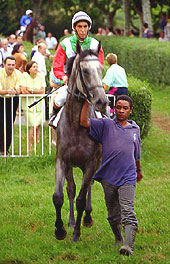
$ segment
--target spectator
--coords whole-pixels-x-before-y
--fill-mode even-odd
[[[36,45],[32,48],[31,55],[31,60],[34,55],[35,53],[36,52],[38,51],[38,46],[41,42],[42,43],[46,44],[45,40],[40,38],[36,40]],[[47,48],[46,50],[46,54],[45,58],[53,57],[52,56],[50,52]]]
[[[23,77],[21,83],[21,88],[22,94],[44,94],[46,85],[45,81],[45,77],[42,73],[38,73],[38,65],[35,61],[31,61],[27,64],[26,68],[26,72],[24,74],[23,72]],[[23,98],[22,103],[22,108],[24,112],[25,118],[27,121],[27,110],[28,112],[28,125],[30,126],[29,137],[29,151],[32,151],[32,147],[34,143],[34,125],[36,125],[36,144],[38,143],[40,136],[40,126],[45,120],[45,102],[43,101],[34,108],[36,109],[30,108],[30,110],[27,106],[27,98]],[[34,98],[30,97],[28,99],[28,104],[30,104],[34,102]],[[41,99],[38,97],[36,97],[36,99]]]
[[[161,18],[160,25],[159,25],[161,29],[161,33],[162,32],[164,33],[160,35],[162,36],[160,37],[164,38],[165,27],[167,23],[167,17],[165,12],[164,11],[161,15]]]
[[[25,32],[28,25],[31,23],[32,19],[32,10],[28,9],[25,14],[25,15],[22,16],[20,20],[20,27],[21,33],[23,36],[23,32]]]
[[[11,34],[8,38],[8,46],[9,48],[13,48],[16,43],[16,35],[15,34]]]
[[[39,45],[38,43],[38,51],[34,53],[33,58],[32,56],[32,61],[35,61],[38,65],[38,72],[43,74],[45,77],[47,74],[47,73],[45,61],[45,56],[47,55],[46,50],[46,45],[44,43],[40,43]]]
[[[27,61],[27,60],[25,56],[24,55],[24,49],[23,44],[16,44],[13,49],[12,54],[13,58],[14,56],[16,60],[16,69],[17,69],[22,72],[22,73],[26,71],[26,67],[25,69]]]
[[[89,128],[89,135],[96,141],[102,144],[102,165],[93,177],[96,180],[102,184],[105,196],[105,201],[108,213],[108,221],[115,237],[115,247],[123,243],[122,228],[122,224],[124,225],[125,237],[124,245],[119,250],[120,254],[128,256],[133,253],[133,248],[136,234],[138,227],[138,223],[134,209],[134,204],[136,185],[136,179],[139,183],[143,176],[141,172],[140,161],[140,128],[133,120],[127,120],[133,109],[131,98],[126,95],[120,95],[116,101],[115,108],[116,118],[113,120],[107,118],[93,119],[88,120],[89,105],[86,101],[82,109],[80,119],[80,125],[86,128]]]
[[[49,49],[54,50],[55,50],[57,46],[57,42],[58,43],[56,38],[52,36],[52,34],[50,31],[47,35],[48,37],[46,39],[46,44],[48,49],[51,50]]]
[[[6,57],[11,56],[12,49],[8,47],[8,40],[6,39],[1,39],[1,44],[2,48],[0,50],[2,55],[1,55],[3,60],[5,60]]]
[[[70,33],[68,29],[64,29],[64,34],[65,36],[70,35]]]
[[[109,36],[113,36],[114,35],[113,32],[113,27],[108,27],[106,31],[107,35]]]
[[[16,40],[16,41],[18,44],[22,43],[23,39],[22,41],[22,36],[21,35],[17,35]]]
[[[46,37],[45,26],[43,25],[41,25],[39,30],[36,36],[37,39],[44,39],[45,41]]]
[[[118,96],[116,95],[128,94],[128,86],[126,74],[124,68],[123,68],[117,64],[117,55],[112,53],[110,53],[106,56],[106,60],[110,67],[107,71],[105,76],[102,81],[104,83],[104,87],[105,91],[109,86],[109,91],[106,92],[109,94],[114,95]],[[111,113],[113,112],[113,97],[109,98],[110,101]]]
[[[22,77],[22,76],[21,72],[16,69],[15,68],[16,65],[15,58],[11,56],[5,58],[4,63],[4,68],[0,70],[0,94],[3,95],[15,95],[20,94],[20,81]],[[19,98],[14,96],[13,101],[13,105],[12,103],[12,99],[10,98],[6,98],[6,106],[5,110],[6,116],[6,125],[5,123],[6,131],[6,154],[9,155],[9,148],[11,144],[11,139],[12,135],[11,134],[12,128],[12,124],[15,120],[17,107],[18,107]],[[4,155],[4,150],[5,152],[4,145],[4,98],[0,97],[0,155]],[[13,120],[11,121],[12,117],[11,110],[12,104],[13,106]]]
[[[148,27],[148,23],[144,23],[143,25],[144,37],[144,38],[148,39],[153,37],[153,33],[152,32]]]

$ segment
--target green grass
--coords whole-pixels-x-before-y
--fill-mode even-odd
[[[68,264],[84,263],[91,264],[112,264],[116,263],[125,264],[146,264],[150,263],[155,264],[170,264],[170,196],[170,168],[169,164],[170,156],[170,133],[157,128],[152,124],[148,137],[142,143],[142,157],[141,162],[144,178],[137,186],[135,204],[135,210],[139,223],[139,230],[136,237],[134,251],[134,255],[130,257],[120,256],[117,248],[113,248],[114,238],[108,223],[106,219],[107,213],[102,189],[100,184],[95,181],[92,191],[92,200],[94,225],[89,229],[82,226],[80,241],[76,243],[72,243],[72,236],[73,230],[67,227],[69,212],[69,206],[66,191],[66,186],[64,186],[65,201],[62,210],[63,222],[68,233],[65,241],[57,241],[54,237],[55,209],[53,205],[52,198],[55,185],[54,172],[55,174],[55,148],[52,148],[52,155],[36,156],[32,156],[28,158],[0,158],[0,264]],[[152,92],[153,96],[152,112],[164,116],[168,117],[170,111],[169,108],[170,102],[169,87],[155,87]],[[82,175],[80,169],[74,169],[75,180],[77,184],[77,194],[80,188]]]
[[[170,208],[168,205],[170,202],[169,188],[170,189],[169,147],[170,136],[152,126],[148,136],[142,144],[142,164],[144,177],[141,183],[137,184],[135,209],[139,223],[139,231],[136,238],[134,255],[130,258],[119,255],[118,248],[113,248],[114,239],[106,219],[107,215],[103,195],[103,191],[99,183],[95,183],[93,187],[92,198],[94,224],[92,228],[88,229],[82,226],[81,232],[81,240],[77,243],[72,243],[72,232],[74,231],[67,228],[69,207],[65,189],[65,202],[62,210],[63,220],[68,233],[67,238],[63,241],[58,241],[53,237],[55,217],[55,212],[52,200],[52,196],[55,184],[54,178],[55,162],[55,153],[50,156],[40,158],[36,157],[24,158],[8,158],[6,163],[4,159],[0,159],[1,172],[0,185],[1,198],[0,199],[0,249],[0,263],[61,263],[152,263],[170,263],[170,241],[169,228]],[[81,173],[79,169],[74,169],[75,177],[79,190],[81,182]]]

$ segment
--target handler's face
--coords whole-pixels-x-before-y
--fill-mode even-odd
[[[128,120],[128,118],[132,111],[132,108],[130,108],[130,105],[128,101],[123,100],[119,100],[116,105],[115,107],[115,111],[116,115],[118,121],[124,121]]]

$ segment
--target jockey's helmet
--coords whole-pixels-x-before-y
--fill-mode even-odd
[[[72,19],[72,28],[74,31],[75,24],[78,22],[83,21],[87,21],[87,22],[89,26],[89,30],[90,30],[92,25],[92,21],[91,19],[88,15],[88,14],[83,11],[78,11],[80,12],[75,13]]]
[[[28,9],[27,11],[26,9],[26,15],[32,14],[32,10]]]

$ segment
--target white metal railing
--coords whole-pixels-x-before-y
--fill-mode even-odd
[[[0,95],[2,99],[3,97],[4,103],[4,147],[3,152],[4,152],[0,157],[8,157],[6,142],[6,121],[8,122],[6,115],[6,100],[11,97],[11,139],[12,137],[10,149],[11,154],[10,157],[27,157],[30,155],[29,146],[29,128],[28,119],[29,109],[28,107],[29,103],[28,98],[32,97],[35,101],[42,97],[42,94],[38,95],[23,94],[19,95],[19,100],[18,109],[14,124],[13,121],[12,123],[14,114],[13,109],[13,100],[15,96],[10,95],[6,95],[4,96]],[[42,108],[42,117],[40,142],[36,145],[36,126],[35,119],[34,120],[34,136],[33,153],[36,155],[44,155],[45,153],[51,154],[52,143],[52,131],[51,127],[47,126],[47,122],[44,122],[45,108],[45,104],[43,99],[39,104]],[[26,108],[25,115],[23,115],[22,110],[22,103],[23,97],[25,101],[25,97],[26,99]],[[52,96],[49,96],[48,103],[49,101],[49,117],[50,115],[50,111],[52,108]],[[37,106],[33,107],[34,117],[35,118],[35,115],[36,107]],[[46,146],[48,141],[48,148],[43,144],[46,144]],[[45,151],[45,146],[46,148],[46,153]],[[38,148],[38,153],[37,151]]]
[[[15,96],[9,95],[4,96],[0,95],[0,97],[4,99],[4,154],[0,155],[0,157],[27,157],[30,155],[29,146],[29,128],[28,119],[29,109],[28,107],[29,103],[28,98],[34,98],[34,102],[35,101],[42,97],[42,94],[38,95],[22,94],[18,96],[19,98],[18,110],[16,116],[14,124],[13,121],[13,100]],[[48,123],[43,121],[43,117],[45,110],[44,98],[43,100],[37,104],[41,104],[42,110],[41,137],[40,142],[36,145],[36,124],[34,119],[34,143],[33,153],[36,155],[42,155],[47,154],[51,155],[52,145],[52,128],[46,124]],[[6,139],[7,135],[6,134],[6,99],[11,97],[11,133],[12,137],[10,149],[11,155],[7,155]],[[52,100],[53,95],[48,96],[49,108],[49,117],[52,110],[52,104],[53,98]],[[22,102],[23,98],[26,99],[26,113],[27,114],[23,115],[22,110]],[[113,107],[115,103],[115,96],[106,94],[109,97],[114,97]],[[33,107],[34,115],[35,119],[36,106]]]

